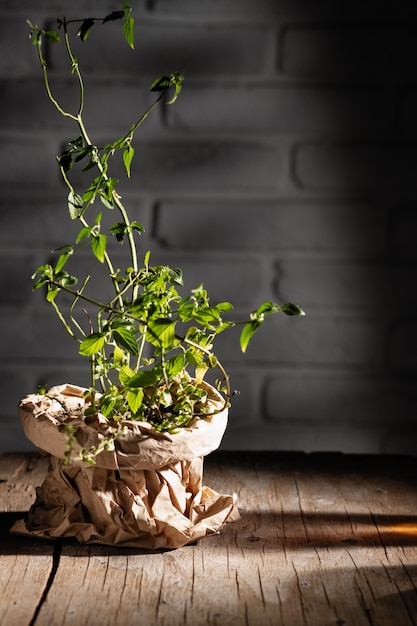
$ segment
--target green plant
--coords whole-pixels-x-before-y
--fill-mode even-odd
[[[112,156],[121,152],[126,176],[131,177],[131,165],[135,150],[133,144],[136,132],[156,105],[164,99],[172,106],[181,90],[183,75],[175,73],[156,79],[150,89],[156,93],[155,101],[120,138],[102,147],[97,146],[89,136],[84,121],[85,88],[82,74],[71,43],[74,27],[82,41],[86,40],[96,22],[123,21],[126,41],[133,48],[133,20],[130,6],[125,2],[120,11],[115,11],[101,19],[95,18],[76,20],[58,19],[58,30],[43,30],[30,23],[32,41],[36,47],[48,96],[58,112],[76,125],[77,133],[57,159],[62,176],[68,188],[68,207],[70,218],[79,222],[80,228],[75,241],[59,248],[56,263],[39,266],[34,276],[34,289],[45,288],[46,299],[51,304],[68,333],[79,345],[79,354],[90,361],[91,378],[86,416],[101,413],[113,424],[113,434],[119,432],[117,426],[124,419],[147,420],[158,430],[173,431],[188,424],[196,416],[203,418],[212,411],[207,402],[207,390],[201,384],[207,371],[217,367],[221,374],[217,385],[224,395],[224,407],[230,402],[230,388],[228,374],[213,352],[213,343],[218,334],[241,323],[240,347],[244,353],[252,336],[267,317],[280,311],[288,315],[303,315],[302,309],[291,303],[280,306],[271,302],[262,303],[245,321],[230,321],[224,317],[234,308],[227,302],[212,304],[205,289],[200,284],[187,295],[181,295],[182,271],[176,268],[150,265],[150,252],[143,253],[143,262],[139,263],[137,241],[144,228],[139,222],[131,220],[117,191],[117,181],[109,172]],[[53,44],[64,43],[71,73],[75,76],[80,98],[77,112],[67,111],[52,92],[43,49],[44,39]],[[67,271],[73,256],[88,246],[98,263],[106,265],[113,294],[105,303],[90,293],[90,276],[84,276],[79,279]],[[129,264],[123,271],[114,265],[107,242],[110,235],[129,250]],[[78,166],[90,177],[81,193],[72,183],[72,172]],[[102,227],[103,210],[117,213],[117,219],[107,231]],[[96,207],[96,201],[100,201],[100,211]]]

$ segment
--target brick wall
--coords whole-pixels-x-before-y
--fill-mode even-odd
[[[92,32],[90,43],[76,51],[89,85],[87,119],[98,143],[119,135],[150,102],[149,85],[156,76],[176,69],[185,73],[184,90],[175,106],[160,109],[143,127],[131,184],[121,186],[124,197],[147,229],[142,249],[153,248],[153,260],[182,267],[190,288],[203,281],[215,300],[231,299],[241,316],[265,299],[299,302],[309,315],[295,320],[278,316],[254,340],[245,356],[240,355],[236,335],[225,336],[218,355],[230,369],[233,387],[242,391],[232,406],[224,448],[324,450],[415,453],[417,428],[417,303],[416,190],[417,154],[417,70],[413,61],[417,47],[417,10],[411,2],[381,3],[353,1],[343,7],[330,0],[312,3],[305,0],[133,0],[137,25],[137,54],[130,52],[117,29],[107,25],[111,46],[105,47],[104,28]],[[16,415],[16,402],[41,382],[85,384],[87,372],[81,369],[72,343],[38,293],[32,295],[30,274],[48,258],[49,251],[69,238],[64,192],[53,157],[74,132],[51,108],[43,91],[35,52],[27,38],[26,17],[42,26],[69,9],[62,0],[36,2],[0,0],[0,188],[0,288],[2,423],[0,450],[26,448]],[[55,85],[73,103],[72,83],[55,48],[48,57]],[[110,1],[72,0],[71,15],[102,14],[120,7]]]

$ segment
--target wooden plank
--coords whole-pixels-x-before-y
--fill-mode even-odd
[[[404,601],[407,594],[416,597],[416,578],[401,562],[399,558],[404,537],[394,537],[389,528],[393,520],[408,519],[411,514],[416,512],[414,487],[406,473],[401,477],[386,472],[386,467],[381,466],[381,461],[373,461],[379,466],[376,474],[371,459],[367,459],[368,465],[352,467],[352,459],[349,466],[343,473],[332,470],[330,465],[327,471],[315,471],[314,476],[302,474],[298,479],[301,509],[306,522],[307,532],[312,543],[319,541],[320,577],[326,590],[326,595],[337,606],[339,618],[349,623],[348,614],[352,612],[352,597],[356,598],[356,604],[364,606],[364,613],[371,624],[397,623],[401,624],[414,623],[417,616],[415,603]],[[337,549],[340,565],[335,567],[324,544],[336,546],[342,542],[346,543],[345,556]],[[352,590],[345,601],[340,593],[340,588]],[[345,539],[350,524],[353,537]],[[335,588],[335,573],[338,573],[339,582]],[[417,548],[413,547],[414,561],[417,557]],[[316,494],[325,494],[324,499]],[[415,537],[411,538],[416,545]],[[347,556],[352,563],[346,561]]]
[[[27,511],[34,500],[36,486],[40,485],[46,475],[48,467],[48,459],[37,454],[15,453],[0,455],[0,512],[21,511]]]
[[[54,546],[49,542],[28,539],[9,534],[9,530],[13,523],[23,515],[33,501],[35,494],[35,486],[44,478],[48,462],[37,455],[9,454],[0,457],[0,625],[5,626],[24,626],[30,624],[36,613],[44,595],[47,592],[54,566],[53,560]]]
[[[240,546],[251,538],[248,531],[252,534],[253,546],[264,551],[260,569],[262,585],[273,591],[275,583],[279,600],[275,604],[279,611],[281,624],[417,624],[416,598],[417,526],[415,499],[416,459],[403,459],[397,467],[387,469],[385,459],[370,458],[360,463],[358,459],[335,456],[285,456],[267,454],[254,461],[254,472],[247,471],[240,474],[245,486],[238,487],[243,508],[242,519],[249,523],[239,531]],[[404,529],[394,537],[391,530],[392,521],[403,520],[411,531],[406,538]],[[253,623],[268,623],[268,616],[252,603]],[[404,543],[408,544],[407,560],[404,554]],[[280,544],[286,563],[280,557]],[[219,482],[224,472],[220,467]],[[229,488],[233,484],[228,474]],[[242,548],[243,556],[248,549]],[[245,514],[246,505],[250,515]]]
[[[16,537],[8,555],[15,558],[16,580],[10,587],[9,604],[16,600],[18,575],[28,582],[24,567],[32,568],[32,588],[38,589],[30,607],[36,606],[34,626],[94,624],[117,626],[131,623],[172,626],[226,625],[339,626],[409,626],[417,624],[417,520],[416,509],[417,459],[266,453],[218,453],[207,459],[204,482],[218,491],[238,494],[241,520],[225,527],[220,535],[204,539],[196,545],[174,551],[154,552],[81,545],[71,541],[63,542],[62,551],[57,550],[49,581],[35,572],[35,546],[40,546],[38,556],[51,560],[51,544]],[[12,459],[10,470],[18,484],[26,471],[22,459]],[[28,610],[19,617],[19,624],[30,624]],[[9,508],[16,505],[16,497],[5,496]],[[10,561],[4,572],[12,572]],[[32,472],[40,472],[34,464]]]

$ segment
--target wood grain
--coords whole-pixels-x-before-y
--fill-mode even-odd
[[[47,469],[47,461],[33,455],[10,454],[0,456],[0,587],[1,591],[0,602],[0,624],[23,625],[30,624],[47,590],[54,565],[53,554],[54,550],[53,545],[43,541],[36,542],[11,535],[9,529],[16,519],[22,516],[22,512],[27,511],[35,496],[35,485],[42,481]]]
[[[0,569],[0,625],[78,625],[123,626],[137,624],[175,626],[198,625],[361,626],[409,626],[417,624],[417,459],[413,457],[346,456],[337,454],[223,453],[213,454],[206,460],[205,483],[220,492],[237,493],[241,519],[225,527],[221,534],[204,539],[196,545],[173,551],[153,552],[98,546],[83,546],[71,541],[51,543],[8,535],[7,528],[20,511],[26,511],[34,496],[34,487],[46,471],[45,459],[32,455],[8,455],[0,458],[0,500],[2,527]]]

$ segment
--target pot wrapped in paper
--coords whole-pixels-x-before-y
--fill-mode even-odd
[[[158,432],[148,422],[124,420],[122,434],[115,439],[114,450],[104,450],[98,454],[92,466],[82,460],[72,460],[68,465],[68,424],[71,424],[71,455],[99,446],[109,426],[105,417],[98,415],[91,420],[84,419],[86,389],[66,384],[51,388],[46,395],[33,394],[25,397],[18,406],[25,435],[43,452],[50,456],[51,468],[43,484],[37,488],[37,497],[25,523],[21,521],[14,526],[14,532],[27,533],[49,538],[74,537],[83,543],[97,543],[145,548],[177,548],[219,531],[225,523],[238,518],[234,495],[222,495],[202,485],[203,457],[219,447],[227,422],[228,412],[221,395],[211,385],[205,384],[211,414],[203,418],[195,418],[185,427],[174,433]]]

